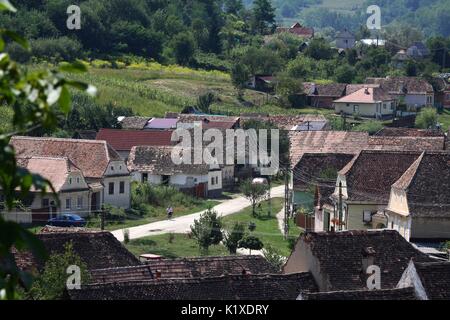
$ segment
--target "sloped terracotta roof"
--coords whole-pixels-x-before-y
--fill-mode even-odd
[[[220,256],[167,259],[149,261],[144,265],[129,267],[96,270],[92,271],[93,283],[121,282],[128,281],[143,281],[153,279],[158,272],[160,279],[187,278],[214,277],[230,274],[234,274],[239,275],[244,273],[249,274],[274,274],[279,273],[263,256]]]
[[[419,159],[412,164],[405,172],[391,187],[406,191],[409,211],[411,215],[415,216],[430,217],[450,217],[450,153],[446,152],[424,152]]]
[[[411,286],[407,288],[395,289],[369,290],[362,290],[340,291],[323,292],[311,293],[304,294],[304,300],[417,300],[414,290]]]
[[[367,288],[367,276],[362,269],[362,261],[364,253],[369,247],[373,253],[373,264],[380,267],[381,275],[381,289],[392,289],[396,287],[404,271],[408,266],[409,262],[412,258],[420,262],[436,261],[415,248],[407,241],[396,230],[363,230],[357,231],[353,231],[309,233],[301,236],[298,241],[304,242],[310,249],[313,256],[317,259],[322,277],[328,278],[326,291],[351,290],[363,290]]]
[[[296,273],[287,275],[250,274],[242,275],[227,275],[218,277],[177,279],[161,279],[155,280],[89,285],[82,286],[80,290],[68,290],[68,297],[73,300],[295,300],[301,293],[317,291],[317,287],[310,273]]]
[[[72,161],[76,167],[80,169],[85,177],[90,178],[102,178],[105,171],[110,161],[116,160],[120,160],[120,157],[115,150],[108,145],[106,141],[96,140],[66,139],[54,138],[13,136],[9,143],[14,147],[17,157],[29,158],[34,157],[66,157]]]
[[[365,82],[369,84],[379,84],[390,94],[400,94],[404,93],[411,94],[422,94],[433,93],[433,89],[432,85],[425,80],[418,77],[387,77],[385,78],[366,78]]]
[[[414,265],[417,273],[426,292],[428,299],[435,300],[450,300],[450,262],[429,262],[425,263],[415,262]]]
[[[446,136],[440,131],[436,130],[425,129],[407,128],[384,127],[384,128],[379,131],[374,135],[377,136],[382,136],[403,137],[442,137]]]
[[[65,244],[71,242],[75,253],[80,256],[81,260],[86,263],[88,270],[110,267],[120,267],[136,265],[140,264],[139,260],[120,243],[110,232],[89,230],[82,228],[68,228],[46,227],[37,235],[38,239],[42,241],[48,253],[63,253]],[[43,262],[35,259],[31,253],[27,252],[15,253],[16,260],[18,267],[25,270],[40,269],[44,266]]]
[[[291,166],[295,166],[304,153],[336,153],[357,154],[363,149],[367,147],[368,139],[368,133],[364,132],[331,131],[330,131],[292,131],[289,133],[290,141],[290,152]]]
[[[187,164],[183,163],[179,164],[175,164],[171,155],[174,148],[165,146],[137,146],[132,148],[128,160],[128,167],[130,171],[145,171],[159,175],[171,175],[184,173],[185,174],[197,174],[201,175],[208,174],[209,169],[209,165],[203,163],[203,157],[201,164],[194,164],[194,154],[193,156],[194,149],[189,149],[191,152],[191,160],[192,164]]]
[[[368,88],[376,88],[381,86],[378,84],[348,84],[346,87],[346,95],[352,94],[361,89]]]
[[[146,125],[151,118],[149,117],[130,116],[132,117],[127,117],[123,118],[120,122],[122,129],[126,129],[143,130]]]
[[[164,130],[160,131],[146,130],[130,130],[108,129],[100,129],[97,135],[96,140],[104,140],[108,142],[115,150],[122,151],[129,151],[135,146],[169,146],[174,144],[171,140],[173,130]]]
[[[432,136],[428,137],[400,136],[370,136],[368,139],[368,145],[367,149],[376,150],[408,151],[437,151],[444,150],[445,142],[445,136],[437,137]]]
[[[339,103],[374,103],[393,100],[393,98],[387,94],[387,93],[384,89],[375,87],[375,88],[370,87],[368,88],[366,87],[358,90],[341,98],[334,101],[334,102]]]
[[[31,173],[40,175],[46,179],[49,180],[56,192],[59,192],[67,180],[68,175],[72,172],[81,172],[81,170],[74,165],[68,158],[64,157],[59,158],[37,157],[33,157],[31,158],[21,158],[18,162],[21,167],[28,169]]]
[[[286,27],[278,27],[276,30],[277,33],[281,33],[288,32],[296,35],[305,37],[309,38],[314,36],[314,29],[312,28],[304,27],[299,23],[298,22],[288,28]]]
[[[345,176],[346,180],[346,189],[349,201],[367,201],[377,203],[388,203],[391,187],[405,172],[414,162],[420,156],[420,152],[405,152],[383,151],[363,150],[338,173]]]

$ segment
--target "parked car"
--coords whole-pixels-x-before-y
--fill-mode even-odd
[[[74,214],[63,214],[49,220],[48,219],[47,224],[51,226],[64,227],[84,227],[86,224],[86,220],[78,215]]]

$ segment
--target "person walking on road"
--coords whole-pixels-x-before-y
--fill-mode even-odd
[[[173,214],[173,209],[170,205],[166,210],[167,211],[168,219],[170,220],[172,218]]]

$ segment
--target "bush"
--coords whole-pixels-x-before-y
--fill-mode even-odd
[[[209,246],[218,244],[222,241],[223,237],[222,228],[222,221],[220,217],[218,217],[217,212],[210,208],[202,214],[198,220],[194,220],[194,223],[191,227],[192,238],[195,238],[199,246],[204,252],[208,251]]]
[[[129,229],[124,229],[123,231],[124,243],[127,244],[128,244],[130,240],[129,233]]]
[[[46,38],[34,40],[30,42],[32,56],[43,59],[56,62],[63,61],[72,61],[83,56],[82,51],[82,46],[79,42],[68,37],[62,37],[58,38]]]
[[[435,109],[431,107],[425,107],[427,108],[423,108],[417,116],[416,118],[415,125],[417,128],[426,129],[434,129],[437,123],[438,118],[436,109]]]
[[[267,245],[262,251],[263,255],[268,262],[275,268],[278,270],[280,270],[282,266],[285,262],[286,261],[285,257],[280,254],[279,251],[270,245]]]
[[[379,131],[383,128],[383,124],[379,121],[373,120],[362,123],[356,126],[351,130],[356,131],[368,132],[370,134],[374,134]]]
[[[229,250],[230,254],[236,254],[239,242],[243,237],[245,232],[245,227],[242,223],[236,222],[235,223],[232,228],[230,232],[229,230],[225,236],[224,244],[227,248]]]
[[[242,239],[240,240],[238,245],[240,249],[241,248],[249,249],[251,254],[251,250],[261,250],[264,246],[264,245],[260,239],[255,236],[251,235],[247,235]]]

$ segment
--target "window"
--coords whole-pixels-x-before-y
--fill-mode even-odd
[[[218,184],[218,177],[216,177],[216,184]]]
[[[109,195],[113,195],[114,193],[114,182],[110,182],[109,185]]]
[[[214,185],[215,181],[215,177],[212,177],[211,180],[211,184]]]
[[[383,103],[383,109],[387,109],[387,104],[385,103]]]
[[[78,176],[77,178],[77,184],[81,183],[80,182],[80,178]]]
[[[77,208],[80,209],[83,207],[83,199],[80,195],[78,198],[77,196]]]
[[[125,192],[125,183],[124,181],[120,181],[119,188],[119,192],[120,194],[124,194]]]
[[[67,198],[65,202],[66,202],[66,207],[65,205],[66,209],[71,209],[71,198]]]
[[[111,171],[114,171],[114,166],[111,166]]]
[[[355,113],[359,113],[359,105],[353,105],[353,112]]]
[[[69,178],[69,184],[72,184],[72,178]]]
[[[394,229],[394,222],[392,220],[391,225],[391,229]]]
[[[48,208],[50,206],[49,199],[47,198],[43,198],[42,201],[42,208]]]
[[[147,182],[148,180],[148,173],[142,173],[142,182]]]
[[[372,222],[372,212],[367,210],[364,210],[363,213],[363,221],[364,223],[368,223]]]
[[[120,164],[119,169],[120,170],[122,170],[122,166]]]

